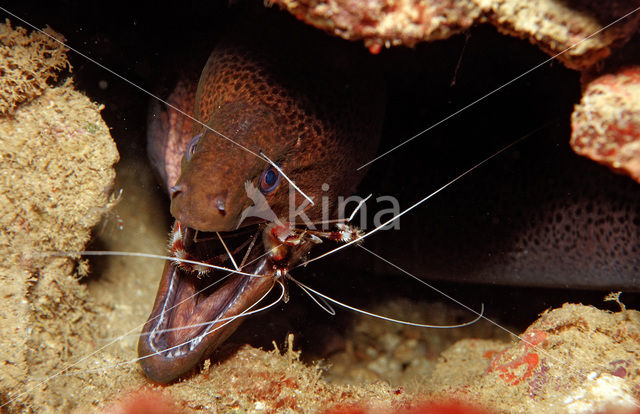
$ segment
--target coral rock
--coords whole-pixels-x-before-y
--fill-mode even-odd
[[[577,304],[566,304],[561,308],[547,311],[523,333],[517,343],[500,345],[494,341],[462,340],[443,353],[430,381],[432,391],[446,396],[456,392],[489,404],[500,412],[511,413],[585,413],[606,412],[635,413],[639,406],[638,391],[640,384],[640,347],[638,340],[640,333],[640,312],[622,307],[621,312],[613,313]]]
[[[412,46],[419,42],[445,39],[468,28],[474,24],[488,22],[504,33],[529,40],[551,55],[562,53],[557,58],[569,67],[577,69],[585,68],[610,55],[612,47],[627,40],[634,32],[640,19],[640,13],[634,13],[624,18],[625,14],[630,13],[639,3],[607,2],[541,0],[533,2],[528,0],[504,0],[500,1],[478,0],[371,0],[364,2],[356,2],[349,0],[272,0],[305,22],[349,40],[362,40],[373,53],[377,53],[381,48],[399,45]],[[616,25],[606,26],[620,18]]]
[[[71,361],[89,352],[95,339],[95,313],[89,305],[90,300],[85,287],[77,281],[84,266],[75,267],[71,258],[46,256],[49,252],[80,251],[89,240],[91,228],[99,222],[113,203],[111,195],[115,177],[113,166],[120,157],[106,125],[100,115],[101,106],[92,102],[66,81],[55,87],[48,86],[47,82],[54,77],[54,71],[67,65],[64,49],[43,35],[27,35],[24,29],[13,29],[8,24],[0,26],[0,162],[0,255],[0,283],[3,295],[0,312],[0,405],[13,412],[68,412],[75,407],[76,397],[63,391],[75,387],[86,390],[86,383],[59,375],[46,384],[32,379],[49,377]]]
[[[640,67],[630,67],[613,74],[608,74],[595,79],[588,84],[581,101],[576,107],[572,116],[572,128],[571,145],[576,153],[585,156],[609,167],[616,171],[629,174],[633,179],[640,182]]]
[[[5,115],[9,113],[19,104],[41,95],[48,87],[47,82],[57,78],[59,70],[71,67],[66,57],[66,49],[53,39],[65,40],[63,36],[48,28],[44,30],[45,34],[38,32],[29,33],[23,28],[18,27],[13,29],[8,20],[6,24],[0,24],[0,115]]]

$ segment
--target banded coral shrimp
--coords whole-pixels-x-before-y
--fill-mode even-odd
[[[164,241],[166,229],[169,225],[166,225],[160,228],[157,228],[161,226],[152,226],[151,223],[138,222],[138,224],[134,224],[133,226],[129,223],[133,222],[129,219],[125,219],[125,232],[127,228],[132,230],[137,228],[141,230],[144,235],[143,227],[150,228],[154,228],[157,232],[162,234],[161,243],[157,247],[153,249],[155,251],[162,250],[162,246],[164,245]],[[130,302],[126,298],[133,290],[134,292],[138,289],[134,289],[119,287],[118,289],[126,290],[122,292],[122,300],[115,300],[111,303],[116,303],[121,305],[114,306],[116,307],[115,313],[120,312],[124,315],[131,314],[130,309],[123,309],[117,310],[118,307],[126,308],[126,303]],[[379,181],[385,181],[384,180],[385,175],[381,172],[389,167],[378,167],[382,169],[377,171],[379,172],[372,171],[372,173],[369,180],[373,180],[373,181],[377,180],[378,182],[373,183],[377,185],[381,185]],[[140,239],[144,237],[139,234],[137,235],[134,234],[132,238],[131,234],[123,238],[130,240],[135,244],[132,248],[140,247],[140,242],[139,244]],[[98,290],[106,290],[105,285],[113,283],[107,278],[102,279],[98,282],[100,287],[93,287]],[[152,217],[151,221],[155,221],[157,217],[161,217],[167,213],[158,212],[148,216]],[[419,160],[426,156],[432,153],[432,152],[424,150],[419,152]],[[462,73],[464,72],[467,62],[462,64],[462,71],[459,75],[458,84],[460,87],[462,77]],[[341,265],[338,261],[338,264],[333,263],[333,266],[343,269],[348,269],[347,265],[343,263]],[[152,278],[154,278],[161,272],[152,270],[146,270],[145,273],[153,274]],[[515,136],[520,136],[524,133],[528,132],[532,128],[523,128],[523,130],[518,130],[518,134]],[[422,186],[410,185],[403,184],[407,187],[404,191],[413,191],[413,188],[418,187]],[[137,278],[136,282],[142,285],[149,282],[141,277]],[[453,53],[454,57],[448,61],[451,63],[456,61],[457,57],[456,55],[459,53],[460,48],[457,48],[457,52]],[[132,206],[133,210],[137,208],[139,211],[139,206],[135,206],[137,204],[134,199],[130,201],[134,206]],[[143,186],[149,187],[153,187],[149,178]],[[366,269],[372,265],[368,264],[364,264],[357,267]],[[442,174],[447,176],[444,180],[438,181],[441,183],[451,176],[445,172],[441,172]],[[476,36],[482,37],[482,34],[474,34],[471,41],[475,41]],[[476,158],[468,163],[465,167],[474,163],[479,160]],[[449,77],[452,73],[450,66],[444,71],[448,72]],[[412,236],[400,237],[402,236],[395,236],[405,240],[407,239],[411,239]],[[412,174],[408,172],[403,172],[402,175],[405,176],[411,176]],[[549,92],[549,88],[541,88],[540,91]],[[378,187],[373,190],[377,192],[383,191],[379,189],[384,187]],[[437,164],[436,160],[432,158],[430,164]],[[513,140],[515,137],[512,135],[507,138],[509,140]],[[459,161],[460,163],[464,163],[470,160],[467,159]],[[553,96],[559,95],[557,89],[554,94],[550,94]],[[543,58],[543,55],[536,55],[536,58]],[[113,85],[116,83],[109,80],[109,84]],[[401,164],[403,162],[395,161],[396,165]],[[387,246],[392,246],[392,243],[386,243]],[[433,78],[434,76],[427,75],[428,78]],[[134,166],[133,169],[140,168],[139,166]],[[472,63],[468,63],[470,66],[475,67]],[[426,226],[422,225],[417,228],[423,228]],[[470,122],[467,124],[477,124],[474,122]],[[406,226],[411,228],[415,226],[410,225]],[[320,275],[325,272],[318,272],[319,276]],[[576,84],[574,84],[574,91],[575,93]],[[122,217],[126,217],[126,215],[122,213]],[[149,264],[149,266],[157,266],[157,264],[155,265]],[[532,312],[537,312],[540,310],[537,309]],[[124,205],[124,200],[126,200],[129,198],[124,198],[123,203]],[[148,309],[148,305],[143,308]],[[447,84],[446,82],[438,84]],[[407,134],[401,135],[399,136],[406,136]],[[467,155],[468,157],[472,157],[472,155]],[[405,164],[411,164],[409,161]],[[410,129],[410,127],[408,126],[405,128]],[[519,89],[519,93],[521,93],[521,89]],[[535,121],[539,122],[539,118]],[[140,148],[138,143],[138,145],[138,151]],[[524,293],[528,295],[532,293]],[[436,45],[435,49],[439,48]],[[573,81],[576,81],[575,76]],[[421,171],[423,166],[422,165],[420,169]],[[562,76],[569,76],[566,74]],[[433,158],[440,158],[438,156]],[[383,176],[382,180],[379,178]],[[52,24],[54,22],[48,22]],[[530,110],[529,112],[535,112]],[[480,135],[478,132],[476,135]],[[402,203],[404,205],[404,199]],[[386,257],[389,254],[385,254]],[[349,261],[353,261],[350,258]],[[147,266],[145,263],[145,269]],[[416,273],[422,273],[421,271]],[[155,285],[155,282],[151,283]],[[430,48],[424,48],[427,49],[432,49]],[[126,187],[124,191],[126,192]],[[155,202],[151,204],[156,204]],[[161,203],[156,203],[161,205]],[[328,272],[324,274],[329,274]],[[111,280],[116,280],[115,278]],[[374,289],[373,287],[369,289]],[[466,54],[470,52],[464,53]],[[522,112],[526,112],[528,111],[524,111]],[[538,122],[534,122],[534,124],[536,123]],[[125,197],[127,197],[126,193]],[[145,310],[143,313],[147,311]],[[423,108],[424,111],[424,105]],[[379,251],[382,252],[382,250]],[[359,291],[362,292],[362,290]],[[500,51],[503,52],[505,51]],[[410,106],[412,105],[407,105]],[[537,126],[539,125],[534,125]],[[132,144],[135,145],[137,144]],[[139,179],[139,174],[138,177]],[[438,177],[441,178],[443,177]],[[403,181],[404,183],[404,178]],[[372,184],[367,184],[370,185]],[[361,259],[356,259],[359,260]],[[322,281],[317,281],[320,282]],[[379,285],[378,288],[379,290]]]

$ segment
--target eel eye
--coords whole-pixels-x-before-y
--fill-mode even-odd
[[[202,133],[193,137],[189,144],[185,153],[186,161],[190,161],[197,148],[199,141],[202,136]]]
[[[280,182],[281,176],[280,172],[272,166],[270,166],[264,170],[260,178],[259,185],[260,191],[264,194],[268,194],[275,190]]]

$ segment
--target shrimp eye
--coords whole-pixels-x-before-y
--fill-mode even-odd
[[[202,133],[193,137],[189,144],[185,153],[186,160],[189,162],[196,150],[200,139],[202,137]]]
[[[281,176],[280,172],[272,166],[270,166],[264,170],[260,178],[259,187],[260,191],[264,194],[268,194],[275,190],[280,182]]]

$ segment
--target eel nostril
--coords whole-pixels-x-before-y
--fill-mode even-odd
[[[182,184],[179,184],[174,186],[169,189],[171,199],[175,198],[176,196],[180,194],[183,190],[184,189]]]
[[[224,216],[226,214],[225,207],[225,198],[222,196],[217,196],[215,200],[215,204],[220,214]]]

